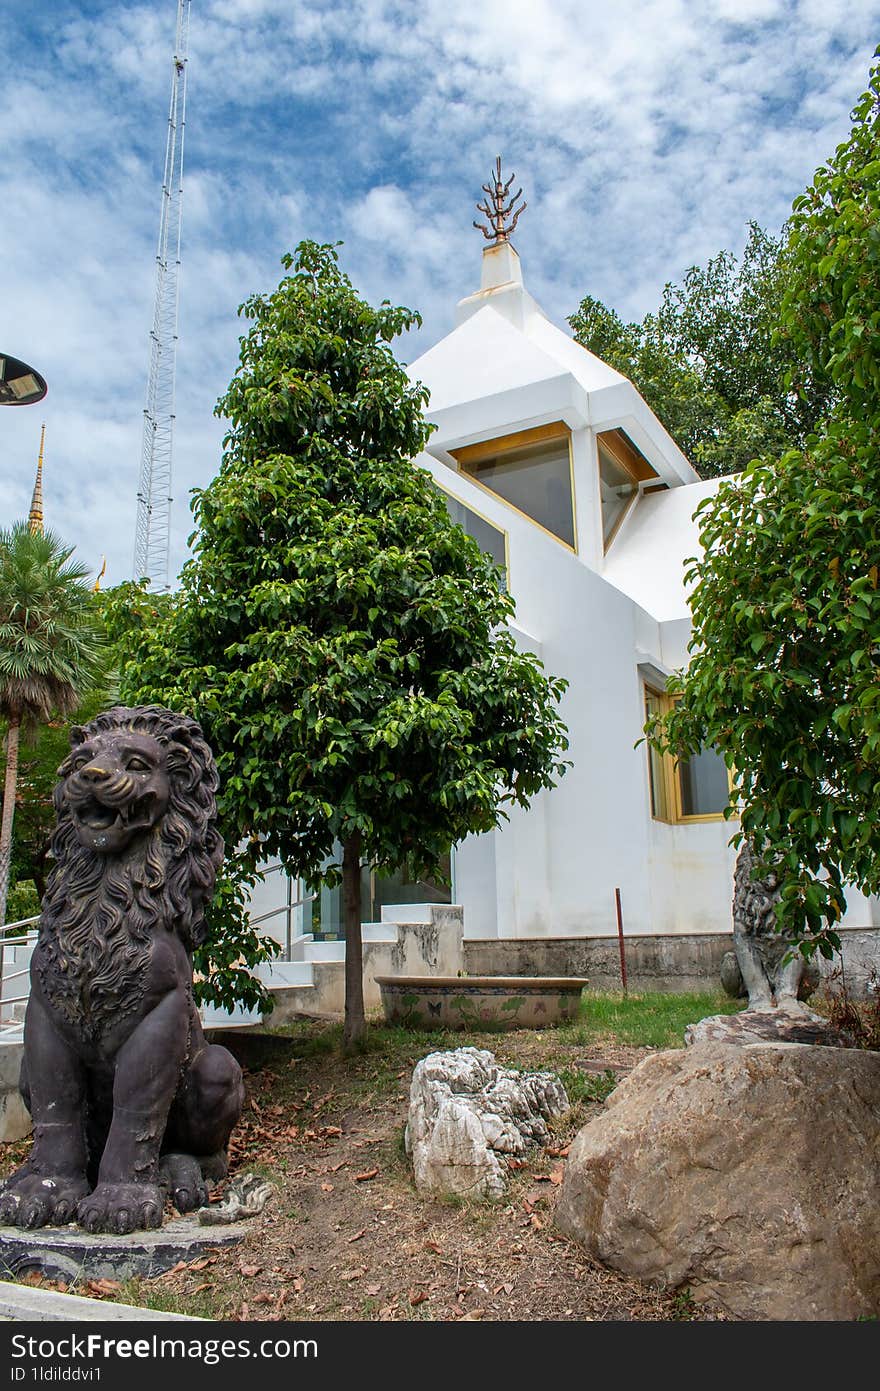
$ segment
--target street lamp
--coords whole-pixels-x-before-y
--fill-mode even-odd
[[[22,361],[8,355],[0,354],[0,405],[26,405],[36,403],[44,398],[47,392],[47,383],[41,375]]]

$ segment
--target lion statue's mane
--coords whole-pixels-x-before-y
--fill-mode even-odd
[[[40,979],[46,994],[66,1016],[82,1022],[81,982],[89,981],[89,1015],[97,1029],[108,1011],[124,1010],[139,997],[151,937],[162,931],[174,932],[190,952],[205,939],[204,912],[224,850],[223,841],[214,824],[218,778],[212,754],[196,721],[156,706],[134,708],[114,707],[72,731],[72,750],[59,769],[59,782],[53,794],[58,823],[50,844],[54,861],[42,907],[40,941],[45,951]],[[170,793],[167,809],[146,837],[138,852],[107,856],[79,843],[65,795],[65,785],[81,743],[121,729],[152,737],[165,747]]]

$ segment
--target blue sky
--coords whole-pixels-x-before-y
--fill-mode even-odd
[[[191,524],[187,492],[209,481],[219,462],[222,425],[211,412],[237,364],[238,303],[279,281],[281,254],[303,237],[342,242],[341,261],[362,294],[419,308],[425,327],[399,349],[410,360],[450,330],[456,300],[478,288],[482,236],[472,228],[474,204],[499,152],[530,203],[515,237],[529,289],[560,324],[588,292],[633,318],[656,306],[663,284],[725,247],[741,251],[749,218],[776,232],[816,167],[845,136],[880,36],[879,0],[479,0],[193,0],[190,32],[172,562],[181,565]],[[0,410],[0,525],[27,513],[42,420],[46,421],[45,516],[95,569],[107,554],[107,584],[130,577],[176,0],[33,0],[6,10],[1,40],[0,107],[7,138],[0,168],[0,349],[32,362],[48,379],[51,393],[40,406]]]

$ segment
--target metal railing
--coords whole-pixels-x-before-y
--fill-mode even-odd
[[[7,1017],[6,1012],[9,1007],[25,1003],[29,997],[29,965],[14,971],[6,971],[6,948],[33,945],[36,941],[40,916],[36,915],[4,926],[0,931],[0,1034],[18,1029],[21,1025],[21,1019]],[[7,984],[24,977],[28,984],[23,994],[6,995]]]

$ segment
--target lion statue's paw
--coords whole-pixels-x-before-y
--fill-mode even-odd
[[[208,1189],[203,1177],[202,1167],[197,1159],[189,1154],[170,1152],[163,1155],[160,1161],[160,1184],[171,1200],[177,1211],[182,1214],[194,1211],[206,1205],[208,1201]]]
[[[63,1225],[74,1219],[79,1201],[89,1192],[86,1177],[58,1176],[54,1177],[23,1170],[12,1176],[0,1190],[0,1224],[12,1224],[21,1228],[30,1229],[48,1225]]]
[[[77,1222],[91,1233],[106,1232],[126,1235],[137,1229],[157,1228],[161,1225],[163,1204],[161,1190],[154,1184],[99,1183],[91,1194],[81,1200],[77,1209]]]

